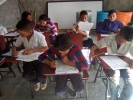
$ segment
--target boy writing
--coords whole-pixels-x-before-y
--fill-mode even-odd
[[[16,26],[17,30],[20,35],[17,39],[12,50],[12,52],[13,56],[17,56],[18,54],[17,49],[21,47],[22,46],[24,47],[24,51],[23,53],[24,55],[28,55],[36,52],[43,52],[48,49],[47,44],[45,40],[45,37],[41,34],[38,32],[34,30],[33,31],[32,22],[28,20],[21,20],[21,22],[20,20]],[[24,69],[23,76],[24,78],[30,81],[33,81],[35,84],[35,91],[38,91],[40,88],[41,86],[41,89],[45,89],[47,84],[46,83],[46,79],[41,73],[42,63],[41,63],[37,60],[29,62],[23,62],[23,71]],[[34,73],[35,71],[36,75],[35,77]]]
[[[107,53],[110,54],[116,54],[126,56],[132,59],[133,61],[133,28],[128,26],[124,27],[120,30],[120,33],[114,34],[104,38],[102,40],[98,41],[98,43],[92,47],[90,54],[90,58],[91,60],[94,56],[94,52],[95,50],[100,48],[107,47]],[[133,77],[132,79],[133,73],[133,64],[132,62],[131,69],[125,69],[115,70],[109,69],[109,73],[108,73],[110,78],[109,82],[110,94],[111,95],[110,100],[133,100]],[[120,76],[123,78],[124,82],[124,87],[120,95],[119,90],[119,80]]]
[[[48,65],[52,68],[56,68],[57,65],[58,67],[58,63],[55,61],[50,61],[48,57],[49,56],[53,58],[54,59],[56,54],[56,59],[58,59],[65,63],[65,64],[78,68],[80,70],[85,69],[83,70],[88,70],[88,66],[89,66],[87,62],[80,49],[74,44],[72,44],[72,42],[68,35],[66,34],[60,34],[59,36],[58,34],[53,45],[49,49],[39,56],[39,60],[43,63],[49,64]],[[80,74],[71,74],[69,75],[57,75],[56,78],[56,88],[55,90],[57,95],[60,95],[62,97],[66,96],[67,91],[66,88],[67,81],[69,78],[73,86],[74,90],[76,93],[79,92],[81,93],[83,89],[84,85],[83,87],[83,82],[82,82]]]

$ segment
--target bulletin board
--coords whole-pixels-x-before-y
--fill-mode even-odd
[[[76,21],[76,17],[77,17],[76,13],[81,11],[82,10],[88,10],[92,11],[92,18],[91,22],[94,23],[93,29],[95,29],[96,25],[96,23],[97,11],[101,11],[103,8],[103,0],[83,1],[83,0],[81,1],[48,1],[47,4],[47,11],[49,18],[51,18],[52,21],[57,22],[58,22],[59,26],[59,29],[70,29],[72,26]]]

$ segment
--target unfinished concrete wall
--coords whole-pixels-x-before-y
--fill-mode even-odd
[[[0,6],[0,24],[2,24],[7,27],[11,27],[9,26],[15,27],[15,26],[17,22],[20,18],[20,13],[18,5],[18,0],[7,0],[4,4]],[[60,1],[58,0],[21,0],[19,1],[23,1],[22,2],[24,6],[28,11],[32,11],[32,12],[34,16],[34,12],[36,12],[36,17],[38,20],[38,16],[41,14],[46,13],[46,5],[47,1]],[[104,0],[104,10],[116,9],[119,10],[133,11],[133,1],[131,0]],[[59,0],[62,1],[67,1],[65,0]],[[67,0],[70,1],[72,0]],[[80,0],[75,0],[78,1]],[[22,10],[23,12],[23,9]]]
[[[0,24],[1,24],[7,27],[11,27],[17,25],[15,23],[17,22],[19,17],[20,17],[18,7],[16,0],[7,0],[5,3],[0,6]]]

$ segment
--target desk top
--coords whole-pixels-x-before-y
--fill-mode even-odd
[[[78,73],[62,73],[56,74],[55,71],[56,73],[55,69],[56,70],[55,68],[51,68],[49,65],[45,64],[43,66],[43,70],[42,71],[43,75],[61,75],[74,74],[80,74]]]
[[[15,31],[11,31],[13,32],[10,32],[4,35],[4,37],[8,38],[12,38],[20,36],[19,35],[19,33]]]
[[[55,74],[55,68],[48,67],[50,66],[46,64],[44,64],[42,71],[43,75],[48,75],[46,76],[53,75],[68,75],[66,73],[64,74]],[[83,70],[83,79],[85,79],[89,77],[89,75],[87,71],[88,70]],[[73,73],[76,74],[81,74],[79,73]],[[71,74],[73,74],[72,72]],[[70,76],[70,73],[69,74]]]
[[[133,61],[129,58],[125,56],[121,56],[117,55],[116,56],[118,57],[124,61],[128,64],[129,64],[129,68],[131,66]],[[111,69],[111,67],[104,61],[103,60],[101,57],[101,56],[96,57],[98,58],[102,66],[107,69]],[[111,56],[111,55],[105,55],[106,56]],[[114,56],[116,55],[112,55],[112,56]]]

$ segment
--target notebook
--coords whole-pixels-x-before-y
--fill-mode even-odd
[[[68,65],[67,65],[60,60],[57,60],[58,65],[57,66],[55,72],[55,74],[70,74],[79,73],[79,70],[75,67]]]

